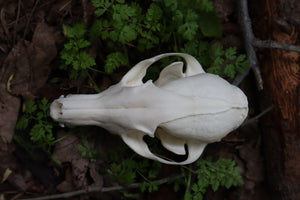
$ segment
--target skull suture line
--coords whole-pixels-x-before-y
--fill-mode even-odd
[[[124,142],[138,154],[147,158],[168,164],[188,164],[193,162],[198,159],[207,144],[218,141],[241,124],[247,116],[248,110],[247,96],[237,87],[230,84],[225,80],[216,75],[205,73],[201,66],[195,58],[187,54],[179,53],[166,53],[141,61],[130,70],[122,79],[119,83],[98,94],[78,95],[69,95],[65,97],[61,97],[53,102],[51,106],[51,116],[61,124],[72,125],[94,125],[102,127],[113,133],[120,135]],[[152,153],[142,138],[146,135],[153,137],[157,136],[166,149],[178,155],[184,155],[188,154],[186,160],[182,162],[170,161],[157,156]],[[158,79],[155,83],[150,80],[145,83],[142,80],[146,73],[147,68],[160,59],[169,56],[179,56],[184,58],[186,62],[186,69],[183,73],[183,62],[174,62],[162,70]],[[185,144],[188,148],[186,153]]]

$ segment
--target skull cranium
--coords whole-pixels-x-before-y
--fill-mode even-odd
[[[168,164],[188,164],[194,162],[202,153],[207,144],[218,141],[241,124],[247,116],[248,110],[247,96],[238,88],[230,84],[225,80],[216,75],[205,73],[201,66],[195,58],[187,54],[179,53],[166,53],[141,61],[130,70],[122,79],[119,83],[98,94],[78,95],[69,95],[66,97],[62,97],[54,101],[51,106],[51,117],[62,124],[71,125],[96,125],[104,128],[113,133],[120,135],[124,142],[137,153],[144,157]],[[183,73],[183,62],[174,62],[162,70],[158,79],[154,84],[151,80],[144,83],[142,80],[146,73],[147,68],[157,61],[168,56],[179,56],[184,58],[186,62],[186,69]],[[178,155],[188,155],[186,160],[182,162],[169,161],[154,154],[150,151],[148,146],[142,138],[146,135],[153,137],[157,136],[166,149]],[[185,144],[187,148],[186,153]]]

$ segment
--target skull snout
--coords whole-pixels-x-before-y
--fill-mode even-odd
[[[63,113],[62,114],[62,110],[63,104],[57,100],[56,100],[51,104],[50,109],[50,115],[54,120],[58,121],[61,117]]]

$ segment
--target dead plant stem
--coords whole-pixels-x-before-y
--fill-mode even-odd
[[[252,41],[253,45],[253,46],[261,48],[274,48],[283,50],[287,50],[291,51],[300,52],[300,46],[293,45],[285,43],[282,43],[270,40],[263,40],[255,39]]]
[[[239,21],[242,33],[244,39],[244,43],[247,56],[250,62],[251,69],[253,70],[254,74],[254,75],[256,79],[258,90],[262,90],[263,88],[263,83],[261,75],[260,69],[258,66],[258,61],[255,50],[251,42],[255,39],[254,34],[252,29],[251,20],[249,16],[248,9],[248,4],[247,0],[239,0],[239,11],[238,15],[239,17]],[[233,84],[238,85],[244,78],[249,72],[250,71],[246,71],[244,74],[240,75],[234,80]]]
[[[93,193],[98,192],[109,192],[123,190],[139,188],[142,183],[133,183],[127,186],[115,186],[109,187],[93,186],[89,186],[85,189],[59,194],[50,195],[41,197],[30,198],[24,199],[19,199],[22,200],[43,200],[60,199],[64,198],[64,199],[80,195],[84,195]],[[163,178],[153,182],[160,184],[162,184],[184,177],[181,175],[175,175],[169,177]]]

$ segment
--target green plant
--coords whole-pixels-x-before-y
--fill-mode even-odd
[[[158,44],[159,40],[153,33],[159,30],[161,25],[159,21],[162,15],[161,9],[153,4],[152,3],[144,16],[144,14],[142,9],[138,3],[132,2],[131,4],[127,4],[124,0],[93,0],[93,5],[97,8],[95,12],[100,18],[96,20],[91,30],[91,37],[97,36],[104,40],[108,39],[114,42],[124,45],[134,41],[136,46],[137,42],[144,42],[147,40],[148,45],[145,45],[145,48],[151,48],[154,44]]]
[[[181,166],[182,178],[178,178],[170,181],[174,186],[174,191],[176,192],[182,187],[186,188],[184,199],[187,200],[202,200],[206,192],[208,187],[211,187],[213,191],[215,191],[222,186],[228,189],[233,186],[239,186],[243,185],[243,180],[240,174],[239,169],[234,160],[221,158],[214,162],[213,162],[211,158],[200,158],[196,163],[188,166]],[[160,183],[156,181],[158,173],[160,172],[161,164],[154,161],[141,158],[135,154],[130,157],[128,155],[132,152],[124,144],[115,149],[109,153],[110,162],[109,171],[112,173],[108,174],[113,182],[118,182],[123,185],[128,185],[134,183],[141,182],[140,187],[141,192],[152,192],[158,190]],[[133,193],[125,190],[121,193],[126,197],[138,197],[138,193]],[[124,160],[124,157],[128,159]]]
[[[95,12],[99,18],[95,21],[90,30],[90,38],[93,39],[99,37],[108,44],[105,49],[112,51],[106,55],[104,66],[106,73],[111,73],[120,66],[128,66],[130,63],[125,59],[120,58],[129,58],[128,52],[134,52],[138,51],[140,53],[154,48],[158,49],[163,48],[163,51],[177,51],[181,44],[191,41],[197,41],[202,38],[207,37],[221,37],[221,27],[211,2],[207,0],[198,0],[192,4],[197,6],[190,7],[192,1],[180,0],[154,0],[149,3],[147,7],[141,7],[137,0],[128,3],[123,0],[93,0],[93,5],[97,8]],[[119,58],[112,62],[112,58]],[[115,57],[116,53],[122,56]],[[119,49],[115,53],[115,48]]]
[[[161,163],[156,162],[151,160],[141,158],[135,154],[130,157],[128,155],[133,153],[131,151],[127,146],[123,145],[118,148],[110,152],[111,161],[109,167],[111,172],[109,175],[113,182],[117,181],[121,184],[125,184],[127,185],[138,182],[142,182],[139,189],[143,192],[147,191],[152,192],[158,190],[159,183],[155,182],[154,180],[157,176],[160,171],[161,167]],[[138,194],[125,191],[122,191],[122,194],[126,197],[138,197]],[[123,154],[128,154],[126,156]],[[127,159],[123,158],[127,157]]]
[[[231,78],[249,68],[249,65],[244,55],[237,55],[236,48],[232,47],[225,50],[219,45],[209,45],[210,38],[221,38],[221,27],[214,9],[212,2],[208,0],[196,0],[196,2],[189,0],[154,0],[144,5],[138,1],[130,1],[130,4],[124,0],[93,0],[92,2],[96,9],[95,13],[98,17],[94,22],[92,26],[87,30],[84,24],[76,24],[70,27],[65,26],[65,31],[68,41],[61,53],[62,65],[63,70],[68,68],[66,67],[72,65],[71,77],[76,78],[79,74],[83,75],[87,74],[94,85],[96,90],[99,90],[87,70],[90,69],[103,73],[112,74],[117,69],[122,66],[129,66],[138,61],[132,59],[132,54],[136,55],[150,50],[170,52],[175,51],[185,52],[197,57],[202,65],[207,68],[208,72]],[[98,63],[103,69],[96,69],[91,67],[96,65],[95,59],[90,56],[86,51],[96,38],[101,39],[101,50],[98,55],[102,58]],[[90,36],[86,40],[86,32]]]
[[[87,69],[91,69],[92,66],[96,65],[95,59],[89,54],[86,52],[86,48],[91,45],[90,41],[86,40],[85,37],[86,29],[84,24],[79,23],[72,26],[64,26],[65,34],[69,42],[64,45],[64,49],[61,52],[61,58],[62,62],[61,65],[61,69],[66,69],[69,67],[67,66],[72,66],[73,70],[71,72],[70,77],[72,78],[76,78],[79,74],[84,75],[87,73]]]
[[[47,150],[55,144],[55,138],[53,135],[52,128],[53,130],[53,125],[49,118],[49,110],[50,104],[49,104],[47,99],[43,98],[41,101],[41,103],[37,105],[34,101],[30,100],[26,103],[24,113],[19,120],[16,125],[16,129],[19,130],[26,130],[28,127],[29,129],[30,140],[34,142],[37,147],[42,149]]]
[[[115,53],[110,53],[106,58],[105,64],[104,67],[106,73],[111,74],[118,68],[121,66],[125,66],[129,65],[128,55],[121,52],[113,52]]]
[[[91,162],[95,162],[99,159],[102,158],[102,160],[105,156],[106,155],[102,154],[91,147],[90,146],[87,139],[81,135],[80,136],[82,144],[78,144],[78,146],[77,147],[82,157],[85,158],[89,159]]]
[[[34,149],[41,149],[49,155],[55,162],[60,162],[51,156],[51,149],[55,144],[55,143],[64,138],[56,139],[53,134],[53,129],[55,125],[53,124],[49,114],[49,110],[50,104],[46,98],[43,98],[38,105],[33,100],[29,100],[25,105],[24,114],[21,116],[16,125],[16,129],[26,131],[28,130],[29,134],[30,141],[32,141],[34,145],[29,145],[20,137],[16,136],[14,138],[19,144],[25,148],[25,150],[31,151]]]
[[[99,36],[104,40],[108,39],[115,42],[125,45],[130,45],[137,46],[139,50],[143,51],[169,41],[176,42],[175,40],[193,40],[200,36],[213,37],[221,37],[221,30],[220,25],[213,7],[212,2],[205,0],[197,0],[196,2],[189,0],[153,0],[145,10],[136,2],[127,3],[123,0],[93,0],[93,5],[97,8],[95,12],[99,17],[94,24],[91,30],[91,37]],[[191,3],[193,3],[194,7],[190,7]],[[175,50],[171,48],[168,51]]]
[[[206,68],[206,71],[224,77],[234,78],[237,73],[242,73],[250,68],[249,62],[244,54],[237,54],[237,47],[230,47],[224,50],[222,44],[215,44],[210,46],[208,42],[202,41],[197,42],[189,42],[185,44],[181,51],[196,56],[199,61],[204,68]]]
[[[212,52],[210,56],[213,61],[212,65],[207,69],[207,72],[217,74],[221,76],[226,76],[230,78],[234,78],[237,73],[242,73],[250,68],[250,64],[245,55],[244,54],[238,55],[237,56],[236,47],[231,47],[225,50],[224,51],[222,46],[217,44],[212,46]]]
[[[186,187],[186,192],[184,198],[186,200],[201,200],[203,199],[208,187],[211,186],[212,190],[215,191],[221,186],[223,186],[228,189],[233,186],[239,186],[243,185],[243,180],[239,172],[239,168],[234,161],[229,159],[221,158],[215,162],[212,162],[211,158],[205,159],[200,158],[196,163],[196,171],[184,171]],[[194,174],[196,179],[192,181],[192,174]]]

